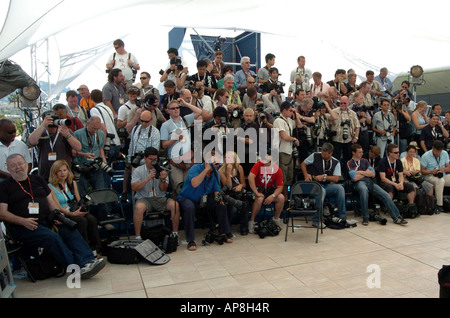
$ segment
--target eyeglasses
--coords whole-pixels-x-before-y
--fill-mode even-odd
[[[152,121],[148,120],[141,120],[143,119],[139,120],[143,123],[149,123]]]
[[[176,110],[180,108],[181,107],[172,107],[174,108],[169,108],[169,110]]]
[[[149,77],[140,77],[140,80],[144,80],[148,78]]]
[[[114,46],[114,49],[116,50],[121,47],[119,46]]]
[[[135,87],[132,87],[127,90],[130,92],[139,92],[139,89]]]
[[[26,165],[28,163],[24,162],[20,162],[22,163],[12,164],[7,167],[10,168],[12,170],[17,168],[18,167],[22,167]]]
[[[401,152],[399,151],[395,152],[391,152],[394,154],[399,154]]]

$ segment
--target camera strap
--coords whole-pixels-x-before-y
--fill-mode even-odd
[[[62,191],[66,198],[66,203],[68,204],[71,200],[64,188],[61,184],[58,184],[61,191]],[[70,191],[71,191],[70,187],[67,184],[66,182],[67,187],[68,186],[69,190]]]
[[[137,137],[135,141],[134,148],[134,152],[132,153],[136,154],[137,146],[138,146],[137,143],[140,137],[140,136],[142,129],[142,125],[140,125],[139,128],[139,132]],[[147,140],[151,140],[150,139],[152,132],[152,125],[150,125],[149,128]],[[137,125],[136,127],[135,125],[134,130],[136,130]],[[134,131],[133,134],[134,136]]]
[[[51,136],[49,132],[47,130],[47,134],[49,137],[49,143],[51,150],[51,152],[55,152],[53,150],[59,135],[59,130],[57,133],[54,139],[53,140],[52,142],[51,137]]]
[[[92,136],[90,135],[87,127],[85,127],[86,136],[87,136],[88,145],[91,151],[92,153],[93,151],[93,146],[91,138]],[[99,137],[98,138],[98,133],[95,133],[95,137],[94,138],[97,142],[98,147],[100,148]]]

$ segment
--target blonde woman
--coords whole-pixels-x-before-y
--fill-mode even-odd
[[[409,145],[407,148],[407,155],[403,158],[401,160],[403,167],[403,172],[408,182],[412,183],[416,192],[421,188],[425,191],[424,192],[433,197],[434,189],[433,184],[427,181],[423,181],[423,177],[421,173],[421,164],[419,160],[416,156],[417,150],[419,148],[414,145]]]
[[[225,158],[224,163],[218,170],[221,181],[222,186],[226,185],[230,187],[231,191],[231,196],[238,193],[242,193],[243,189],[245,192],[246,185],[244,171],[239,161],[239,159],[236,153],[231,151],[225,153]],[[230,225],[234,218],[238,217],[239,222],[240,226],[240,231],[241,235],[248,235],[248,220],[249,208],[251,205],[251,203],[245,205],[245,207],[239,210],[233,206],[227,203],[227,209]]]
[[[77,185],[74,181],[74,176],[66,160],[56,160],[53,164],[50,170],[49,179],[49,186],[51,190],[51,195],[59,210],[67,217],[78,223],[78,230],[83,237],[91,246],[93,250],[99,251],[101,247],[101,243],[97,227],[97,221],[95,217],[87,212],[82,210],[78,205],[80,198]]]
[[[411,116],[411,120],[413,125],[414,135],[414,139],[419,145],[420,143],[420,138],[421,132],[424,127],[429,124],[429,119],[426,114],[427,104],[425,101],[419,101],[416,106],[416,107]]]

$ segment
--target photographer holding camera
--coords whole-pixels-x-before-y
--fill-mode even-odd
[[[241,235],[248,235],[248,214],[250,209],[249,198],[246,194],[246,184],[244,170],[238,159],[236,152],[232,151],[227,151],[225,154],[225,161],[218,171],[222,186],[227,186],[230,188],[229,195],[235,199],[245,203],[238,207],[226,202],[230,225],[232,223],[232,219],[237,215],[239,222]]]
[[[248,177],[249,186],[255,195],[255,199],[252,206],[251,215],[248,225],[248,230],[250,234],[255,234],[255,219],[261,208],[262,204],[267,205],[275,204],[275,215],[272,217],[275,224],[281,227],[281,221],[280,217],[283,210],[286,199],[282,193],[284,188],[283,181],[283,172],[273,159],[270,148],[267,148],[265,157],[255,163]]]
[[[293,130],[293,137],[296,137],[299,141],[298,145],[294,146],[298,155],[299,162],[302,162],[309,155],[315,144],[313,137],[316,121],[316,115],[315,113],[317,104],[315,104],[314,100],[310,98],[304,98],[300,103],[298,109],[298,116],[302,124],[302,127],[298,127]],[[326,102],[320,102],[325,105]]]
[[[7,228],[13,238],[27,246],[35,248],[42,248],[50,254],[65,271],[70,264],[78,264],[81,268],[80,274],[82,279],[90,278],[99,272],[106,264],[105,258],[95,259],[91,249],[79,232],[68,227],[56,221],[62,217],[51,219],[55,212],[59,214],[57,206],[52,198],[50,189],[42,177],[27,174],[27,163],[21,155],[14,154],[7,157],[7,168],[12,177],[0,184],[0,219],[5,222]],[[58,231],[51,230],[55,225]]]
[[[184,223],[185,235],[188,243],[187,250],[194,251],[198,248],[195,239],[195,222],[196,216],[203,207],[208,213],[213,212],[214,218],[219,225],[219,231],[225,242],[230,243],[233,241],[229,221],[227,214],[227,209],[223,201],[217,202],[215,198],[221,191],[220,181],[217,171],[219,167],[220,156],[216,153],[212,151],[205,155],[205,163],[196,163],[190,168],[180,193],[177,198]]]
[[[443,142],[449,137],[449,133],[444,127],[442,123],[438,114],[434,113],[430,115],[429,124],[422,129],[420,139],[420,145],[424,153],[432,149],[433,143],[434,141],[439,140]]]
[[[173,81],[175,84],[176,91],[178,92],[184,87],[187,77],[188,72],[188,68],[182,65],[182,60],[180,56],[175,56],[170,59],[170,66],[166,71],[161,74],[160,82]]]
[[[74,221],[78,224],[77,228],[82,236],[91,247],[93,251],[100,252],[101,246],[101,242],[98,231],[96,218],[88,212],[87,202],[83,202],[80,197],[77,184],[74,180],[74,176],[67,162],[63,160],[57,160],[52,166],[50,172],[49,182],[48,186],[50,187],[52,197],[57,207],[64,215],[66,217]]]
[[[426,181],[427,181],[434,185],[435,192],[435,196],[437,200],[437,210],[440,212],[444,212],[443,203],[443,198],[444,188],[450,186],[450,167],[449,156],[447,151],[443,151],[444,147],[444,142],[437,140],[433,142],[432,149],[424,153],[421,159],[421,171]]]
[[[203,60],[199,60],[196,65],[197,69],[197,73],[192,75],[188,77],[187,81],[189,81],[195,84],[197,82],[202,82],[204,90],[203,91],[204,94],[210,97],[212,97],[218,88],[217,83],[216,77],[211,73],[207,71],[208,64],[207,61]]]
[[[358,138],[359,143],[363,148],[364,153],[368,153],[370,143],[369,134],[369,129],[371,128],[372,120],[370,111],[370,107],[363,106],[364,99],[364,95],[359,92],[355,92],[353,100],[353,104],[348,107],[357,113],[361,128],[360,130],[359,139]]]
[[[372,129],[376,135],[376,143],[381,151],[380,155],[382,159],[385,155],[385,152],[387,145],[392,143],[396,143],[395,138],[397,131],[397,123],[394,114],[391,112],[389,110],[390,103],[388,99],[382,98],[381,101],[381,107],[380,111],[376,112],[373,117],[372,122]]]
[[[268,98],[270,102],[274,105],[274,111],[271,113],[276,113],[280,112],[280,106],[284,99],[284,88],[285,84],[279,81],[278,82],[278,77],[282,74],[279,74],[278,69],[272,66],[269,71],[269,79],[260,86],[262,90],[264,95],[268,94]]]
[[[340,107],[333,109],[336,115],[334,121],[331,115],[329,119],[331,123],[331,131],[335,131],[336,135],[332,137],[331,141],[334,147],[334,151],[333,153],[335,158],[343,163],[342,167],[346,167],[346,163],[352,158],[351,149],[352,144],[358,142],[360,129],[360,124],[356,112],[348,108],[349,104],[349,98],[343,95],[340,100]],[[341,159],[341,154],[342,156],[342,162]]]
[[[47,182],[51,166],[56,160],[62,159],[71,164],[73,156],[71,151],[81,151],[82,147],[80,142],[64,123],[58,120],[58,116],[51,112],[45,112],[42,117],[42,122],[29,136],[27,142],[28,146],[37,146],[38,150],[38,175],[42,176]],[[55,125],[55,120],[58,125]]]
[[[140,125],[135,125],[130,134],[130,145],[128,153],[128,162],[131,164],[132,168],[136,168],[144,163],[144,153],[148,147],[153,147],[159,151],[160,147],[160,133],[158,129],[151,124],[152,120],[152,115],[150,111],[144,110],[140,115]]]
[[[413,128],[411,124],[411,117],[407,109],[407,105],[400,103],[396,100],[391,100],[391,109],[397,122],[398,129],[397,140],[401,153],[405,152],[409,142],[412,138],[413,134]]]
[[[172,227],[173,233],[177,235],[180,217],[180,212],[178,203],[174,200],[166,196],[166,192],[169,186],[169,174],[167,170],[163,169],[158,172],[159,164],[158,150],[153,147],[147,147],[144,152],[144,164],[138,167],[133,171],[131,185],[132,191],[135,191],[135,206],[133,214],[133,222],[135,231],[136,239],[140,239],[141,229],[144,215],[148,212],[156,211],[159,212],[166,210],[170,211],[171,215]]]

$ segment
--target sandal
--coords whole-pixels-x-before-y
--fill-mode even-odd
[[[233,241],[233,239],[228,235],[224,234],[220,235],[224,238],[224,241],[222,242],[228,243],[232,243]]]
[[[195,251],[197,249],[197,245],[196,245],[195,241],[189,241],[187,248],[190,251]]]

